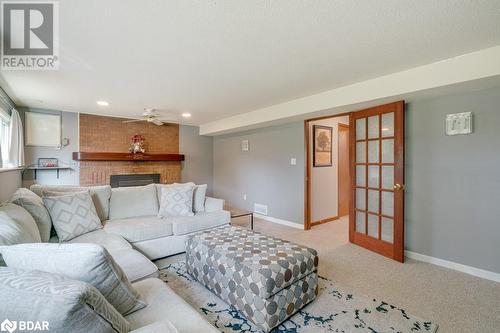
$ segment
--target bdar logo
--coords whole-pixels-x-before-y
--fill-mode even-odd
[[[1,323],[0,328],[0,330],[3,331],[8,331],[9,333],[13,333],[17,328],[17,322],[13,321],[8,320],[10,319],[6,319]]]

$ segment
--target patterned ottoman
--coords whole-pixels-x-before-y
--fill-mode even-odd
[[[271,330],[310,302],[315,299],[318,292],[317,277],[318,256],[316,251],[293,243],[246,229],[232,226],[224,226],[197,233],[188,239],[186,248],[187,270],[190,275],[219,297],[237,309],[246,317],[266,332]]]

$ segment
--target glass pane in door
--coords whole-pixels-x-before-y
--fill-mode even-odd
[[[366,166],[364,165],[357,165],[356,168],[356,186],[366,186]]]
[[[380,212],[379,211],[379,191],[373,190],[368,190],[368,211],[376,213]]]
[[[392,139],[386,139],[382,140],[382,163],[394,163],[394,140]]]
[[[366,163],[366,142],[357,142],[356,145],[356,162],[359,163]]]
[[[356,120],[356,140],[362,140],[366,139],[366,118],[361,118]]]
[[[377,115],[378,116],[373,116],[368,118],[368,138],[370,139],[379,137],[379,116]]]
[[[393,112],[389,112],[382,115],[382,137],[389,137],[394,136],[394,114]]]
[[[368,141],[368,163],[379,163],[379,141],[377,140],[375,141]]]
[[[378,188],[379,186],[379,166],[368,166],[368,187],[374,188]]]
[[[393,219],[382,217],[381,224],[381,239],[387,242],[392,243],[393,243]]]
[[[392,192],[383,191],[381,196],[382,202],[382,214],[384,215],[393,217],[394,215],[394,193]]]
[[[382,189],[391,189],[392,191],[394,184],[394,167],[392,166],[382,166],[382,179],[381,181],[382,185]]]
[[[378,238],[378,228],[379,222],[378,224],[379,217],[375,215],[369,214],[368,215],[368,235],[375,238]]]
[[[365,224],[365,220],[366,214],[363,212],[356,211],[356,232],[358,232],[364,234],[366,233]]]
[[[357,188],[356,191],[356,207],[357,209],[366,210],[366,190],[364,189]]]

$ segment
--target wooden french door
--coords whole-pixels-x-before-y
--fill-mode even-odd
[[[349,240],[353,243],[398,261],[404,262],[404,100],[352,113],[350,119],[350,153],[351,195],[349,219]]]

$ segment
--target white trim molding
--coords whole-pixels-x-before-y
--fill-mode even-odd
[[[500,282],[500,273],[497,273],[473,267],[461,264],[446,260],[433,257],[410,251],[405,251],[405,256],[408,258],[413,259],[424,262],[451,269],[465,273],[471,275],[493,281]]]
[[[276,218],[264,215],[258,214],[259,213],[254,213],[254,217],[262,219],[267,221],[270,222],[283,225],[294,228],[304,230],[303,224],[301,224],[289,221]]]

